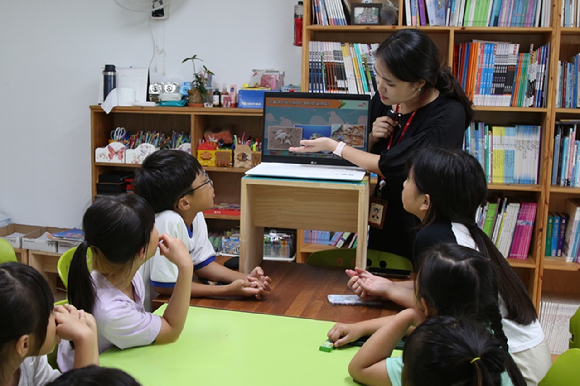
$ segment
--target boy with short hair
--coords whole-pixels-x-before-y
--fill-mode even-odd
[[[197,159],[187,152],[176,150],[160,150],[149,155],[137,171],[134,183],[134,192],[146,199],[153,208],[156,214],[155,226],[160,234],[166,233],[173,237],[181,239],[188,248],[194,264],[194,273],[201,279],[223,283],[225,285],[206,285],[193,281],[191,287],[191,297],[232,296],[255,296],[258,300],[266,297],[271,290],[269,277],[265,276],[261,268],[257,267],[248,275],[227,268],[215,261],[215,252],[209,240],[207,226],[202,211],[212,208],[214,196],[213,183]],[[177,267],[157,252],[151,260],[151,284],[158,293],[165,295],[171,295],[177,278]]]

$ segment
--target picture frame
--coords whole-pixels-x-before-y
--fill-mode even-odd
[[[382,7],[382,3],[353,3],[351,6],[352,10],[351,15],[351,25],[380,25],[380,12]]]

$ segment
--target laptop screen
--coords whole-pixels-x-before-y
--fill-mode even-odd
[[[297,154],[288,152],[288,147],[299,147],[301,140],[322,137],[329,137],[366,152],[368,140],[370,96],[354,94],[337,94],[285,92],[265,92],[264,97],[264,116],[262,158],[263,162],[299,163],[308,164],[353,166],[353,164],[336,156],[331,152],[324,152]]]

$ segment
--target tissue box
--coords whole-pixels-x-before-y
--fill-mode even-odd
[[[95,149],[95,162],[112,163],[125,163],[125,147],[122,143],[118,142],[111,142],[105,147]]]
[[[264,107],[263,105],[264,97],[264,93],[268,91],[272,91],[273,90],[261,89],[241,89],[238,93],[238,108],[253,108],[260,109]]]
[[[8,241],[15,249],[22,248],[22,238],[28,234],[41,228],[42,227],[36,226],[25,225],[17,224],[10,224],[10,225],[0,228],[0,237]]]
[[[68,230],[67,228],[41,227],[41,228],[25,235],[22,239],[22,248],[27,249],[39,251],[52,252],[58,252],[58,241],[48,238],[48,233],[55,233]]]
[[[142,164],[145,158],[149,155],[158,150],[154,145],[147,143],[143,143],[138,146],[134,149],[127,149],[125,156],[125,164]]]

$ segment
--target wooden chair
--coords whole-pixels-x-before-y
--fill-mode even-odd
[[[573,385],[577,385],[580,379],[580,349],[576,348],[571,348],[560,355],[552,365],[544,378],[540,381],[539,386],[552,386]]]
[[[10,262],[16,262],[18,261],[14,249],[10,243],[7,240],[0,238],[0,265],[1,263]]]

